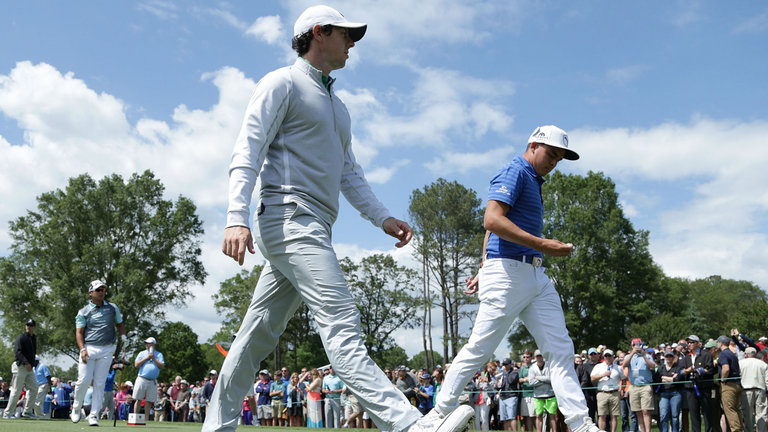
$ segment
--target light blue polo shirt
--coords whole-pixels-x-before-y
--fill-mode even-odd
[[[340,378],[336,375],[328,375],[323,378],[323,383],[322,385],[323,389],[329,390],[333,391],[342,389],[344,385]],[[330,394],[326,394],[324,398],[331,399],[340,399],[341,393],[334,393]]]
[[[645,385],[653,382],[653,377],[652,372],[649,368],[646,361],[643,357],[647,357],[648,359],[653,360],[647,353],[642,353],[642,356],[638,355],[634,355],[630,360],[629,375],[629,379],[632,385]]]
[[[488,200],[499,201],[509,205],[510,209],[505,216],[523,230],[537,237],[541,237],[543,228],[543,199],[541,193],[541,187],[545,180],[537,174],[531,164],[521,156],[517,156],[506,166],[501,169],[492,179],[490,183]],[[503,240],[494,233],[490,233],[486,249],[486,253],[509,257],[513,256],[530,255],[542,256],[541,252],[519,244]]]
[[[40,361],[34,370],[36,379],[38,385],[46,384],[48,381],[47,377],[51,375],[49,370],[47,366]]]
[[[76,328],[85,328],[85,344],[90,345],[105,346],[114,344],[116,341],[116,334],[115,325],[123,322],[122,316],[117,306],[105,300],[103,306],[96,306],[91,300],[87,305],[80,310],[76,316]]]
[[[165,364],[164,358],[161,352],[155,350],[154,352],[155,358],[149,360],[143,363],[142,364],[139,369],[138,376],[146,379],[153,380],[159,376],[160,370],[156,363],[156,359]],[[149,350],[142,350],[136,357],[136,361],[146,358],[149,354]]]

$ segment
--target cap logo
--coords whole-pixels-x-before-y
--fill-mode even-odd
[[[562,139],[564,147],[568,148],[568,137],[567,135],[563,135],[563,139]]]

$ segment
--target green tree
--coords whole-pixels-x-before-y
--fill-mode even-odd
[[[212,295],[215,310],[219,315],[223,315],[224,319],[219,330],[211,339],[212,342],[227,343],[231,342],[233,334],[237,332],[241,324],[247,310],[257,282],[263,269],[263,264],[259,264],[254,266],[250,271],[243,269],[236,275],[221,282],[220,287],[218,292]]]
[[[391,334],[402,328],[413,328],[420,323],[415,305],[418,301],[414,299],[412,283],[419,278],[415,271],[398,265],[390,255],[377,254],[363,258],[359,264],[346,257],[340,261],[340,265],[359,311],[364,344],[374,361],[379,362],[383,360],[382,353],[395,345]]]
[[[96,182],[87,173],[70,179],[66,189],[45,193],[38,197],[37,210],[10,222],[11,255],[0,259],[0,312],[5,322],[22,322],[33,315],[38,324],[38,345],[45,352],[76,357],[77,349],[72,322],[78,310],[88,302],[87,287],[92,279],[102,279],[108,284],[107,299],[119,306],[127,328],[144,334],[157,322],[163,320],[166,308],[183,306],[190,297],[189,284],[204,282],[206,274],[201,261],[200,237],[203,231],[195,206],[189,199],[179,195],[175,202],[163,198],[164,187],[149,170],[141,174],[134,174],[127,182],[115,174]],[[1,333],[7,338],[13,337],[16,329],[5,325]]]
[[[197,334],[186,324],[179,322],[166,322],[156,336],[157,342],[157,350],[163,354],[165,362],[165,368],[161,370],[158,382],[171,382],[177,375],[188,380],[195,380],[206,375],[208,370],[203,351],[197,339]]]
[[[544,225],[543,236],[574,244],[575,248],[571,256],[559,258],[545,257],[545,264],[561,299],[567,326],[576,348],[602,344],[615,346],[624,341],[630,324],[634,322],[647,321],[655,315],[653,304],[660,299],[662,272],[654,263],[648,248],[648,232],[635,229],[625,216],[619,202],[614,183],[602,174],[590,172],[587,176],[567,175],[555,171],[544,185],[542,193],[544,202]],[[517,330],[509,337],[512,345],[530,346],[531,340],[523,338]]]
[[[421,368],[425,368],[431,371],[435,365],[441,365],[445,362],[443,358],[438,352],[432,352],[431,355],[427,355],[423,350],[413,356],[408,363],[410,367],[416,369]],[[429,359],[434,359],[434,364],[429,364]]]
[[[765,318],[768,314],[768,294],[753,283],[748,281],[727,279],[715,275],[700,279],[668,278],[664,280],[664,296],[653,304],[652,316],[643,321],[639,320],[633,322],[630,327],[630,333],[652,343],[671,342],[694,333],[701,338],[716,338],[720,335],[730,335],[730,329],[735,328],[745,335],[752,336],[763,335],[766,330]]]
[[[380,358],[377,362],[377,364],[382,370],[388,368],[396,368],[401,365],[409,365],[409,360],[407,354],[404,349],[398,346],[393,346],[380,353]]]
[[[474,190],[467,188],[455,181],[451,182],[441,178],[420,190],[414,190],[410,196],[409,214],[414,230],[415,255],[424,263],[424,306],[427,312],[432,309],[431,280],[438,288],[438,303],[442,312],[443,334],[443,358],[452,358],[456,355],[462,341],[459,332],[459,322],[464,315],[462,306],[477,301],[463,293],[464,278],[476,268],[481,259],[481,251],[484,234],[482,221],[483,213],[480,200]],[[431,336],[426,330],[431,327],[431,317],[428,312],[425,317],[424,352],[432,353]]]

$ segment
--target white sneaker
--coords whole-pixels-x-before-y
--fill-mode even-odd
[[[89,426],[99,426],[99,424],[98,419],[94,416],[89,416],[88,419]]]
[[[72,413],[70,414],[70,418],[73,423],[78,423],[80,420],[81,419],[80,410],[72,410]]]
[[[33,413],[22,413],[21,416],[21,418],[28,419],[39,419],[39,417]]]
[[[598,428],[590,417],[584,417],[582,425],[573,430],[573,432],[605,432]]]
[[[465,405],[461,405],[448,415],[442,415],[437,409],[433,409],[426,415],[409,427],[408,432],[462,432],[466,429],[469,422],[474,416],[474,409]]]

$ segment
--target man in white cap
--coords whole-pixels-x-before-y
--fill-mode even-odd
[[[94,280],[89,285],[89,303],[78,312],[76,318],[76,339],[80,352],[78,366],[78,378],[75,389],[73,407],[70,417],[73,422],[78,423],[81,417],[81,410],[86,393],[92,380],[94,389],[103,389],[116,347],[117,332],[124,336],[125,332],[122,316],[117,306],[105,300],[107,284],[99,280]],[[100,391],[93,392],[90,414],[88,418],[89,425],[98,427],[98,415],[101,411],[104,393]]]
[[[331,242],[331,228],[337,216],[339,192],[367,219],[398,240],[395,246],[404,247],[412,237],[411,227],[405,222],[395,218],[374,195],[352,151],[349,112],[335,92],[330,72],[344,67],[350,50],[365,34],[368,25],[349,21],[333,8],[321,5],[308,8],[296,20],[292,45],[299,57],[292,65],[269,73],[259,81],[248,105],[240,134],[236,141],[229,172],[229,204],[222,251],[242,265],[246,252],[255,253],[254,238],[263,256],[267,259],[244,319],[222,367],[203,429],[207,431],[236,430],[242,403],[258,365],[274,348],[288,321],[303,300],[311,310],[331,363],[341,379],[382,431],[451,431],[464,427],[473,414],[469,406],[448,417],[435,414],[424,416],[393,386],[369,356],[360,336],[359,312],[347,286]],[[258,178],[260,187],[253,237],[250,227],[250,202]]]
[[[490,182],[488,203],[484,218],[486,233],[483,263],[478,277],[467,281],[469,294],[480,291],[480,304],[471,336],[454,360],[438,395],[435,409],[446,414],[456,407],[461,390],[501,342],[514,321],[519,317],[533,336],[543,355],[551,372],[551,381],[559,408],[572,432],[595,432],[599,430],[591,418],[573,366],[574,347],[566,327],[560,298],[543,265],[543,255],[566,256],[573,252],[572,244],[542,237],[543,223],[543,201],[541,189],[545,176],[553,170],[562,159],[575,160],[579,158],[578,154],[569,148],[568,135],[560,128],[550,125],[536,128],[529,138],[525,152],[501,169]]]
[[[165,368],[164,358],[161,352],[155,350],[156,340],[154,337],[149,337],[144,341],[146,349],[137,354],[134,366],[138,368],[138,373],[133,394],[134,402],[134,413],[139,413],[142,401],[145,400],[145,413],[148,413],[148,407],[149,407],[157,401],[157,379],[161,369]]]

